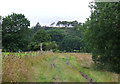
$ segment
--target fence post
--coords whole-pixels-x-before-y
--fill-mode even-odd
[[[34,50],[33,52],[33,57],[34,55]]]
[[[37,50],[36,52],[36,57],[37,55]]]
[[[38,51],[36,51],[36,55],[38,56]]]
[[[40,50],[39,52],[39,56],[41,54]]]
[[[27,56],[27,52],[25,52],[25,56]]]
[[[5,51],[3,57],[6,57],[6,53]]]
[[[19,58],[21,58],[21,55],[19,50]]]
[[[42,43],[40,43],[40,49],[42,55]]]
[[[29,58],[31,54],[30,52],[32,51],[29,51]]]

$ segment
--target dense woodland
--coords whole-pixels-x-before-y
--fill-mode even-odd
[[[37,24],[31,28],[29,28],[30,26],[30,21],[23,15],[25,14],[18,14],[14,13],[5,17],[0,17],[2,21],[2,31],[2,47],[3,51],[11,51],[15,52],[22,51],[35,51],[40,50],[40,43],[44,44],[43,45],[43,49],[44,51],[49,50],[51,50],[55,52],[87,52],[92,53],[93,57],[92,55],[93,60],[99,68],[104,68],[110,71],[113,71],[119,73],[120,69],[120,29],[119,25],[120,15],[119,9],[120,11],[120,4],[118,3],[101,3],[97,2],[93,4],[93,2],[92,2],[88,5],[91,9],[91,15],[87,20],[85,23],[82,23],[75,20],[76,21],[62,21],[54,22],[49,26],[41,26],[38,20]],[[53,25],[57,25],[54,28]]]
[[[35,51],[40,50],[40,43],[43,43],[43,50],[63,51],[66,52],[78,52],[83,51],[83,47],[81,37],[81,31],[78,30],[78,27],[82,24],[75,21],[68,22],[66,21],[61,21],[57,22],[56,27],[42,26],[41,26],[39,22],[34,26],[32,28],[28,28],[29,24],[30,26],[30,21],[26,18],[25,17],[23,14],[19,14],[13,13],[13,14],[8,16],[4,18],[3,19],[3,50],[10,51]],[[9,22],[9,25],[8,22],[9,20],[10,22],[11,20],[12,24]],[[19,28],[16,26],[19,25]],[[63,27],[58,27],[61,26]],[[7,23],[8,25],[6,25]],[[5,31],[4,29],[5,27]],[[13,25],[14,24],[16,25]],[[69,27],[70,26],[72,27]]]

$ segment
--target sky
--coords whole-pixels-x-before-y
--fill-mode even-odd
[[[20,13],[24,14],[26,18],[30,21],[30,25],[31,27],[36,25],[37,21],[38,22],[41,24],[39,25],[46,26],[44,25],[48,26],[52,23],[54,22],[57,23],[59,21],[71,21],[78,20],[76,21],[84,23],[86,20],[87,17],[88,19],[91,13],[90,12],[90,8],[88,7],[89,3],[90,2],[93,0],[1,0],[0,3],[1,3],[0,6],[0,15],[4,17],[9,15],[13,13]]]

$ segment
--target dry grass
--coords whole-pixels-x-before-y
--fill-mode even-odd
[[[36,64],[41,61],[46,60],[46,59],[49,55],[50,54],[48,51],[48,53],[37,56],[32,57],[34,56],[29,57],[25,56],[20,58],[16,56],[11,55],[7,57],[3,58],[2,63],[2,81],[5,82],[26,82],[24,81],[28,82],[27,81],[32,79],[29,78],[31,78],[30,76],[35,74],[33,74],[33,70],[32,68],[33,64]]]
[[[2,70],[2,81],[5,82],[17,82],[26,81],[29,77],[29,73],[31,73],[32,69],[31,71],[31,66],[29,62],[26,57],[19,59],[21,58],[14,57],[10,58],[12,57],[7,57],[9,58],[5,58],[3,59]]]
[[[36,77],[39,79],[35,80],[39,82],[44,81],[51,81],[53,76],[59,74],[60,79],[57,80],[60,81],[71,81],[69,80],[75,81],[79,81],[84,80],[81,78],[80,80],[79,77],[80,77],[77,72],[73,72],[75,71],[70,69],[67,65],[65,66],[64,62],[61,61],[64,60],[68,57],[69,57],[69,61],[72,65],[76,67],[81,71],[88,75],[96,81],[99,82],[117,82],[118,80],[118,74],[113,73],[105,71],[95,70],[94,70],[93,66],[91,66],[94,62],[92,61],[91,54],[79,53],[55,53],[47,52],[47,53],[37,56],[31,56],[19,58],[15,56],[12,56],[12,55],[7,58],[3,58],[2,63],[2,70],[3,72],[2,77],[2,81],[5,82],[26,82],[35,81],[32,79]],[[52,62],[59,68],[51,69],[50,64]],[[57,61],[53,61],[54,58]],[[56,58],[57,56],[57,60]],[[49,71],[49,75],[48,73]],[[70,73],[72,74],[69,74]]]
[[[76,62],[75,60],[70,60],[70,63],[78,68],[78,69],[87,74],[96,81],[99,82],[118,82],[118,74],[115,73],[102,70],[98,70],[94,68],[95,66],[94,67],[94,62],[92,60],[92,55],[90,54],[85,53],[87,54],[84,53],[67,53],[65,54],[70,55],[71,58],[76,58]]]

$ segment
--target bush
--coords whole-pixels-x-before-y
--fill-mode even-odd
[[[56,51],[58,47],[55,41],[51,42],[43,42],[42,44],[42,48],[44,51],[47,50],[51,50]],[[28,46],[28,49],[31,50],[35,51],[40,50],[40,43],[35,42],[31,42]]]
[[[58,47],[55,41],[51,42],[44,42],[43,45],[43,49],[46,50],[51,50],[56,51]]]

